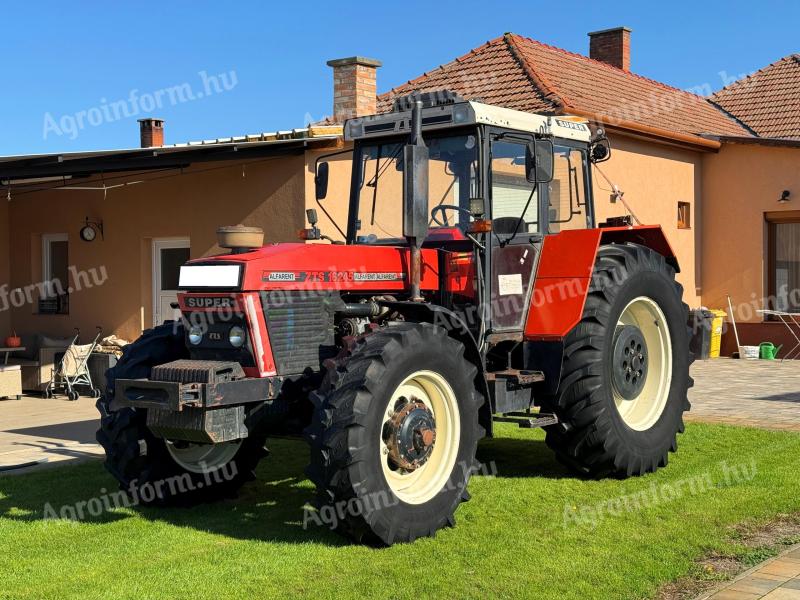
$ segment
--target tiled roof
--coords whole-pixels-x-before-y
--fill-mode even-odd
[[[759,136],[800,139],[800,54],[792,54],[726,87],[712,96],[712,100],[723,109],[741,121]]]
[[[575,113],[596,118],[610,125],[626,125],[693,136],[699,134],[736,135],[750,135],[749,131],[704,98],[692,93],[677,89],[601,62],[514,34],[507,34],[488,42],[466,54],[380,96],[379,110],[388,111],[395,96],[407,94],[414,90],[427,91],[449,88],[465,97],[524,111],[561,114]]]

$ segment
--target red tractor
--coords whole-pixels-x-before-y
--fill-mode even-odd
[[[308,474],[318,489],[318,506],[335,506],[336,528],[355,539],[386,544],[411,541],[451,524],[475,471],[477,442],[499,421],[545,428],[547,444],[568,468],[589,477],[641,475],[665,466],[683,427],[691,358],[677,261],[659,226],[632,226],[627,216],[596,224],[592,196],[592,165],[609,157],[608,141],[579,117],[535,115],[466,101],[449,91],[398,98],[392,112],[347,121],[344,139],[353,142],[351,162],[332,155],[318,160],[316,178],[318,206],[333,222],[326,236],[319,231],[315,209],[307,211],[311,227],[300,233],[304,243],[263,244],[258,233],[246,228],[222,228],[221,244],[229,253],[190,261],[181,268],[179,305],[183,318],[144,332],[108,374],[108,393],[97,402],[103,421],[97,438],[107,451],[106,467],[142,503],[191,502],[229,495],[251,477],[269,435],[304,432],[310,446]],[[330,173],[352,163],[347,227],[340,227],[325,206]]]

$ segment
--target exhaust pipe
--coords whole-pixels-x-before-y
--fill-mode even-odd
[[[411,300],[415,302],[423,301],[420,290],[422,261],[421,260],[421,247],[428,233],[428,190],[429,152],[422,137],[422,102],[416,99],[413,106],[411,118],[411,134],[409,142],[404,149],[404,219],[403,228],[410,250],[409,270],[411,290]]]

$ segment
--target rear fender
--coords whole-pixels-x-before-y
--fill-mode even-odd
[[[525,339],[531,341],[560,341],[575,327],[582,317],[586,297],[589,287],[598,249],[601,245],[617,243],[634,243],[650,248],[664,256],[669,264],[679,273],[678,262],[660,226],[636,226],[563,231],[559,233],[545,236],[525,327]]]
[[[486,431],[487,436],[492,437],[492,418],[488,383],[485,376],[485,366],[478,345],[463,319],[456,313],[441,306],[424,303],[412,302],[378,302],[400,314],[408,321],[430,323],[441,327],[447,331],[448,335],[462,343],[465,348],[465,358],[476,366],[477,372],[475,379],[475,384],[478,390],[483,394],[485,401],[479,412],[479,423]]]

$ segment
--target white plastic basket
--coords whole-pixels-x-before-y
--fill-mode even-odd
[[[760,352],[759,346],[739,346],[740,358],[745,359],[758,359]]]

